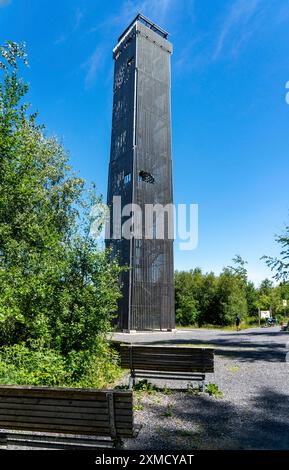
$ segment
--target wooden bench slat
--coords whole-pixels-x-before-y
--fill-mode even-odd
[[[16,396],[12,397],[4,396],[0,396],[0,404],[16,403],[25,404],[36,405],[40,403],[44,405],[51,406],[57,406],[68,407],[73,406],[87,408],[85,407],[100,409],[107,409],[107,401],[91,401],[73,400],[67,399],[69,400],[62,399],[60,400],[43,398],[38,396],[38,397],[27,397]],[[125,397],[124,400],[115,399],[115,408],[130,406],[132,402],[132,398]]]
[[[193,363],[189,361],[185,362],[181,362],[163,361],[145,361],[141,359],[134,359],[133,357],[132,362],[126,360],[121,363],[124,364],[132,365],[139,364],[144,364],[145,367],[148,364],[154,365],[158,365],[162,366],[165,365],[169,365],[177,367],[189,367],[191,368],[200,366],[210,366],[214,364],[211,362],[205,362],[200,361],[197,363]]]
[[[73,434],[63,433],[60,435],[55,433],[49,432],[45,433],[44,435],[35,431],[34,431],[32,435],[31,431],[21,431],[21,433],[17,432],[10,432],[6,430],[5,431],[1,431],[0,435],[3,433],[7,439],[11,440],[15,439],[20,440],[28,439],[31,441],[45,441],[50,440],[50,442],[63,442],[81,444],[91,443],[92,445],[95,441],[95,436],[90,436],[92,435],[87,436],[85,435],[80,437]],[[100,442],[107,443],[109,442],[106,437],[105,440],[102,438],[98,438],[97,441]]]
[[[188,373],[189,374],[184,373],[183,375],[177,375],[173,374],[170,372],[164,375],[160,375],[152,374],[151,371],[137,371],[139,370],[135,371],[134,377],[138,377],[155,379],[170,380],[174,380],[185,381],[187,382],[204,380],[205,374],[206,373],[198,373],[194,374]]]
[[[124,364],[138,363],[162,365],[171,364],[177,366],[188,366],[195,367],[199,365],[212,365],[214,361],[208,361],[204,360],[194,361],[189,360],[185,361],[163,360],[150,360],[146,358],[132,358],[132,362],[128,359],[122,360],[121,363]]]
[[[70,413],[68,412],[77,413],[84,413],[82,412],[94,414],[96,413],[102,415],[108,415],[108,411],[106,407],[101,408],[85,407],[65,406],[57,405],[42,405],[42,403],[34,404],[25,403],[21,404],[20,402],[14,403],[13,402],[5,403],[0,402],[0,414],[2,409],[21,410],[28,410],[32,411],[36,409],[38,410],[55,412],[60,411],[64,413]]]
[[[95,434],[99,434],[102,435],[100,431],[107,430],[111,431],[108,421],[104,421],[72,420],[67,419],[63,420],[55,418],[32,417],[27,419],[22,416],[15,418],[10,416],[6,416],[5,419],[1,416],[0,420],[1,426],[6,427],[5,423],[13,421],[16,426],[20,423],[22,427],[23,426],[29,425],[32,423],[38,424],[39,426],[44,427],[48,425],[53,425],[56,433],[64,426],[72,427],[79,430],[79,434],[83,433],[82,431],[88,427],[95,430]],[[128,420],[120,421],[117,422],[116,429],[130,429],[132,426],[132,419]]]
[[[164,365],[158,364],[145,364],[142,362],[133,362],[133,369],[148,370],[170,371],[175,371],[175,372],[179,371],[188,372],[207,372],[212,371],[214,370],[213,366],[207,365],[209,366],[194,366],[196,367],[188,366],[183,366],[181,367],[176,365],[162,364]],[[130,369],[130,364],[122,364],[122,367]]]
[[[96,441],[92,441],[92,443],[81,444],[65,442],[61,441],[44,441],[37,440],[23,439],[15,437],[16,438],[9,438],[8,443],[13,446],[17,446],[17,447],[21,446],[36,448],[34,447],[41,448],[52,450],[91,450],[99,450],[104,447],[112,447],[113,443],[106,440],[107,441],[97,439]]]
[[[137,360],[133,360],[132,362],[124,361],[121,364],[122,368],[129,369],[141,368],[145,369],[146,367],[151,366],[156,368],[156,370],[159,368],[165,368],[169,367],[173,368],[177,370],[186,370],[193,371],[198,369],[199,368],[213,368],[215,364],[211,363],[198,363],[193,364],[191,363],[181,363],[159,362],[148,362]]]
[[[152,367],[152,369],[158,370],[160,371],[165,370],[163,371],[172,370],[175,372],[193,372],[191,373],[198,372],[204,372],[209,370],[213,370],[213,366],[202,366],[184,367],[164,365],[158,365],[156,368],[154,365],[143,367],[143,364],[137,364],[139,365],[135,365],[135,369],[147,369],[148,367]]]
[[[189,356],[185,357],[164,356],[158,355],[157,356],[141,355],[133,354],[133,359],[136,360],[141,360],[150,362],[154,361],[155,362],[167,362],[182,363],[182,362],[186,363],[190,362],[191,363],[208,362],[212,362],[213,358],[204,356],[194,357]],[[129,355],[123,355],[125,356],[121,356],[121,360],[127,361],[131,360]]]
[[[12,386],[0,385],[0,396],[19,396],[23,397],[27,396],[32,397],[44,397],[54,399],[59,399],[63,398],[67,400],[70,399],[76,399],[82,401],[99,401],[106,402],[106,393],[110,391],[99,391],[91,389],[84,389],[82,392],[81,389],[70,389],[60,388],[59,390],[55,388],[50,389],[45,387],[28,387],[26,388],[22,386]],[[131,400],[131,396],[126,392],[121,393],[116,391],[115,396],[115,401],[122,401]]]
[[[0,420],[3,416],[14,416],[17,412],[17,416],[30,417],[45,417],[53,419],[56,418],[63,418],[63,422],[67,420],[84,420],[94,422],[108,422],[108,414],[83,413],[79,413],[54,411],[53,410],[49,411],[39,410],[38,408],[35,410],[5,409],[5,415],[4,414],[3,410],[0,410]],[[122,415],[117,415],[117,422],[123,422],[132,420],[132,414],[126,414]]]
[[[68,414],[64,416],[59,416],[59,413],[53,415],[52,413],[43,411],[35,411],[34,413],[30,413],[30,411],[23,411],[22,413],[17,409],[17,416],[14,412],[14,415],[10,413],[0,413],[0,421],[6,421],[6,417],[11,422],[11,415],[16,422],[20,421],[22,422],[26,421],[29,422],[35,419],[35,422],[50,423],[64,423],[71,424],[75,423],[80,425],[87,425],[91,426],[95,423],[108,423],[108,419],[103,415],[88,415],[82,418],[78,413],[75,417]],[[116,422],[116,426],[120,421],[127,420],[129,423],[132,419],[132,416],[127,415],[125,416],[118,416]]]
[[[48,411],[55,412],[59,411],[66,414],[71,412],[72,413],[81,413],[85,412],[87,414],[106,415],[104,416],[108,417],[108,408],[95,408],[67,406],[66,407],[62,406],[55,406],[43,405],[40,403],[36,405],[31,404],[11,403],[4,403],[6,404],[0,402],[0,414],[2,410],[14,410],[15,413],[18,410],[28,410],[32,411],[36,409],[40,411]],[[132,415],[131,407],[125,407],[121,406],[120,408],[116,408],[115,412],[117,416],[128,415]]]
[[[74,419],[83,419],[89,421],[101,421],[108,422],[108,414],[90,413],[80,413],[56,411],[52,409],[48,411],[46,410],[42,410],[37,407],[34,410],[30,409],[22,409],[16,408],[18,409],[13,408],[7,409],[0,409],[0,420],[4,416],[12,415],[13,417],[17,412],[17,417],[21,416],[26,417],[40,417],[63,418],[63,420]]]
[[[187,366],[195,367],[199,365],[212,365],[214,361],[204,360],[200,359],[199,361],[183,360],[172,360],[174,359],[168,360],[156,359],[150,360],[147,358],[139,358],[133,357],[131,361],[128,359],[124,359],[120,362],[123,364],[131,364],[131,362],[136,363],[153,364],[159,365],[170,364],[181,367],[182,365]]]
[[[80,435],[105,436],[111,436],[111,432],[110,428],[98,427],[81,426],[63,425],[57,425],[57,429],[54,424],[32,423],[34,422],[25,423],[10,421],[0,421],[0,428],[4,429],[23,430],[34,430],[38,432],[47,432],[49,431],[53,433],[58,432],[68,433]],[[134,433],[133,430],[127,427],[116,426],[118,437],[133,437]]]
[[[157,363],[164,364],[162,363],[177,364],[175,365],[182,364],[190,364],[195,365],[201,363],[209,364],[213,363],[213,360],[208,358],[191,358],[189,357],[184,359],[182,358],[173,358],[155,357],[151,358],[148,356],[133,356],[132,359],[133,361],[137,361],[141,362],[142,361],[145,363]],[[124,357],[126,358],[122,358],[122,361],[126,362],[130,362],[130,358]]]
[[[169,355],[155,354],[151,354],[137,353],[133,352],[132,355],[137,358],[144,358],[151,359],[153,358],[166,360],[166,361],[170,360],[197,361],[201,359],[206,360],[213,360],[214,356],[210,355],[203,354],[195,355],[175,355],[173,354]],[[121,358],[125,358],[127,359],[131,357],[131,354],[129,354],[125,353],[120,355]]]
[[[108,408],[106,402],[80,401],[58,400],[47,400],[39,398],[23,398],[19,397],[10,397],[8,398],[4,397],[0,397],[0,406],[9,406],[9,404],[16,404],[25,405],[33,407],[40,404],[44,406],[53,407],[70,408],[71,406],[79,408],[90,408],[96,410],[107,410]]]
[[[45,392],[49,392],[50,395],[57,396],[60,394],[64,393],[67,398],[71,393],[74,394],[78,393],[80,397],[92,394],[101,398],[107,394],[105,393],[111,393],[112,391],[115,396],[126,397],[124,396],[131,397],[131,391],[113,389],[115,390],[105,389],[82,388],[50,387],[39,386],[21,385],[11,385],[1,384],[0,387],[1,392],[5,390],[12,393],[14,391],[18,393],[30,393],[39,392],[40,396],[44,396]]]
[[[214,351],[214,347],[207,347],[183,346],[175,346],[173,345],[169,346],[151,345],[153,344],[147,345],[143,345],[133,344],[132,347],[137,351],[146,351],[149,349],[154,352],[157,353],[158,350],[163,352],[164,353],[172,354],[172,351],[176,351],[176,355],[179,351],[187,352],[190,351],[194,352],[195,351],[203,351],[207,352]],[[119,349],[124,348],[130,348],[131,346],[130,344],[126,344],[124,343],[119,346]]]
[[[143,364],[134,364],[133,370],[146,370],[165,371],[181,372],[190,373],[205,372],[214,371],[214,367],[193,367],[195,368],[185,367],[182,368],[178,367],[174,367],[167,365],[168,366],[163,366],[147,365],[145,368]]]
[[[58,409],[45,407],[38,406],[26,408],[20,408],[20,404],[15,407],[0,407],[0,415],[7,414],[12,415],[16,413],[19,415],[28,416],[48,416],[52,415],[57,416],[61,416],[64,418],[79,418],[96,419],[96,416],[100,420],[108,420],[108,416],[109,416],[107,411],[103,412],[100,409],[96,414],[95,409],[91,412],[86,409],[79,409],[76,411],[69,409],[65,410],[58,406]],[[132,413],[131,409],[120,409],[115,411],[115,416],[120,419],[124,416],[132,417]]]
[[[201,360],[208,361],[212,361],[214,357],[209,357],[204,355],[194,356],[186,355],[188,356],[175,356],[161,355],[137,354],[133,353],[133,358],[136,359],[140,359],[150,361],[164,361],[169,362],[167,361],[180,362],[198,362]],[[125,354],[120,357],[124,360],[128,360],[130,359],[130,355],[129,354]]]
[[[209,354],[215,351],[213,347],[208,347],[204,348],[200,347],[193,347],[165,346],[160,346],[154,345],[156,346],[147,345],[149,346],[142,345],[142,346],[134,344],[132,347],[136,352],[140,352],[155,351],[156,353],[171,354],[172,354],[172,352],[176,354],[183,353],[190,353],[195,354],[201,351],[202,351]],[[132,346],[128,344],[123,344],[119,346],[119,350],[123,350],[127,349],[127,350]]]
[[[109,425],[107,420],[103,421],[95,420],[77,419],[73,419],[65,418],[65,419],[49,416],[51,417],[35,416],[37,415],[29,416],[24,416],[20,415],[16,416],[4,415],[0,415],[0,422],[3,423],[13,420],[14,423],[20,423],[24,424],[29,423],[38,423],[44,425],[49,424],[53,424],[57,430],[59,426],[65,425],[70,426],[79,427],[80,430],[83,427],[106,428],[109,429]]]

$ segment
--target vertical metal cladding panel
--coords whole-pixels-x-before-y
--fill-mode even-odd
[[[173,202],[172,183],[171,138],[170,81],[170,60],[169,43],[138,22],[137,27],[137,100],[135,171],[136,178],[134,196],[134,201],[144,209],[144,204],[160,204],[165,205]],[[139,330],[152,329],[170,329],[175,327],[173,271],[173,241],[166,236],[164,240],[134,240],[132,266],[133,273],[131,315],[131,328]],[[140,180],[138,176],[141,171],[149,172],[154,178],[154,184]]]
[[[112,130],[107,202],[111,209],[110,214],[110,223],[111,231],[110,236],[113,237],[112,229],[113,225],[113,209],[112,205],[114,196],[121,196],[121,209],[127,204],[132,202],[133,193],[132,189],[134,148],[134,114],[135,92],[135,74],[136,44],[135,29],[134,27],[125,41],[116,50],[114,56],[115,62],[113,94],[113,107]],[[119,302],[117,324],[120,329],[129,329],[130,287],[130,275],[128,271],[121,274],[120,281],[122,285],[122,297]],[[106,241],[106,245],[112,249],[112,256],[117,256],[121,265],[131,267],[131,240],[122,239],[112,239]],[[126,175],[129,175],[129,181],[126,181]]]

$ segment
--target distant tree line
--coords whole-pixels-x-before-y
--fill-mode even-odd
[[[233,260],[233,265],[224,268],[220,275],[216,275],[212,272],[204,273],[199,267],[189,271],[175,271],[175,286],[176,318],[177,324],[184,326],[193,325],[201,326],[207,324],[224,326],[233,324],[238,314],[244,322],[253,324],[258,322],[258,310],[271,310],[273,316],[282,317],[286,311],[283,305],[283,299],[288,301],[287,313],[289,306],[289,286],[286,275],[282,277],[280,273],[284,273],[284,264],[280,267],[282,261],[266,258],[267,264],[275,269],[276,265],[279,269],[275,275],[275,279],[281,281],[277,286],[269,279],[262,281],[259,287],[255,287],[254,283],[249,280],[246,267],[247,263],[238,254]]]

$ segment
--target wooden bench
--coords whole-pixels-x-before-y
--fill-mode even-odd
[[[0,423],[1,435],[0,440],[2,445],[24,446],[29,447],[62,448],[87,448],[92,449],[104,446],[122,448],[122,438],[135,438],[139,430],[134,426],[133,413],[133,399],[131,391],[60,388],[1,385],[0,386]]]
[[[130,369],[129,389],[135,384],[135,378],[151,378],[177,380],[186,380],[190,383],[196,381],[200,381],[200,390],[203,391],[205,382],[205,374],[214,372],[214,350],[209,348],[174,347],[162,346],[130,345],[120,344],[117,348],[119,352],[121,367],[125,369]]]

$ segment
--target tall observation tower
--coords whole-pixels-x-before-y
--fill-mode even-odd
[[[170,58],[172,51],[172,46],[165,31],[145,17],[139,14],[119,38],[113,53],[115,62],[112,131],[108,189],[108,204],[111,208],[110,219],[111,239],[106,242],[112,249],[112,253],[119,256],[120,264],[129,266],[129,270],[122,274],[122,298],[119,303],[118,320],[118,328],[124,331],[157,329],[162,330],[174,329],[175,323],[173,273],[173,241],[166,231],[162,239],[145,239],[145,228],[142,229],[143,238],[133,236],[129,239],[114,235],[112,230],[115,208],[112,203],[116,196],[121,196],[121,206],[122,210],[127,204],[139,204],[144,215],[147,204],[164,206],[173,202],[171,145],[170,68]],[[154,232],[158,221],[154,220],[153,224]],[[122,218],[122,223],[127,219],[128,213]]]

